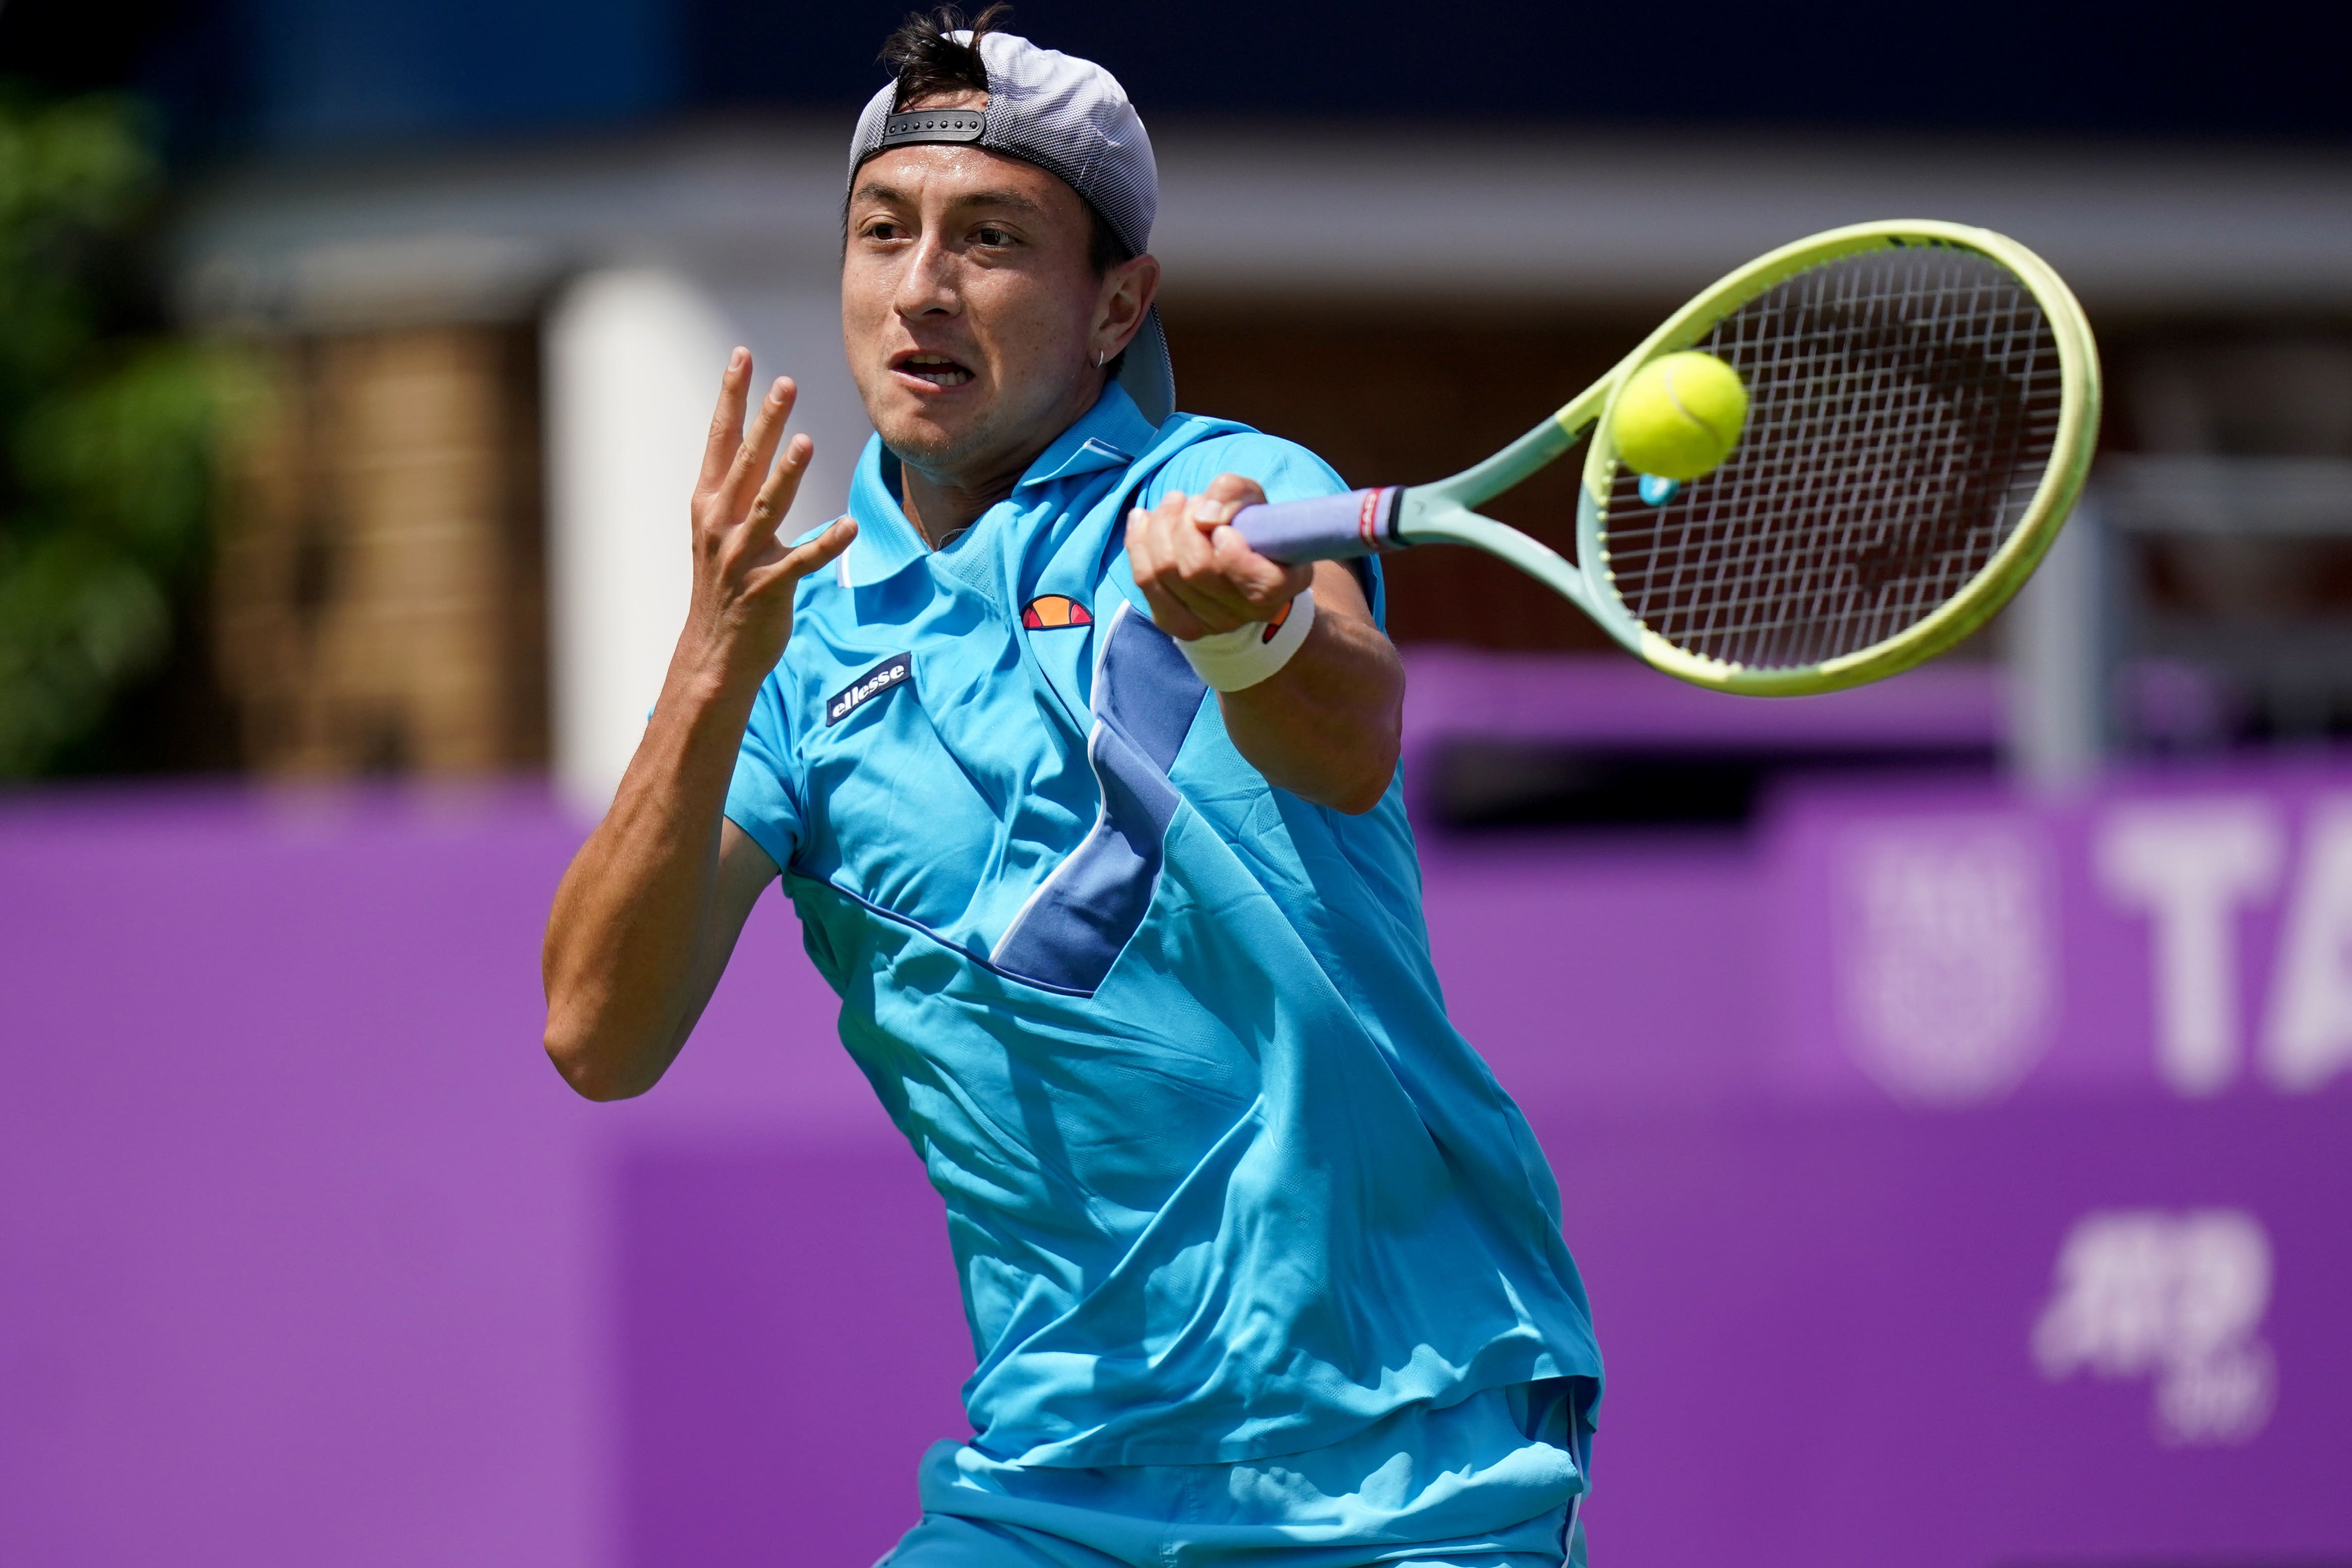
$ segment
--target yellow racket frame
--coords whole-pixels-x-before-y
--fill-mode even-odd
[[[1555,589],[1588,613],[1619,643],[1662,671],[1705,688],[1756,695],[1802,695],[1842,689],[1895,674],[1941,653],[1980,626],[2021,586],[2045,554],[2080,496],[2095,448],[2102,399],[2099,361],[2089,324],[2071,291],[2051,267],[2024,246],[1990,230],[1935,220],[1883,220],[1831,230],[1780,247],[1730,274],[1676,311],[1609,372],[1548,420],[1492,457],[1445,480],[1408,488],[1400,498],[1396,533],[1406,542],[1460,542],[1498,556]],[[1975,251],[2007,267],[2032,294],[2051,324],[2060,359],[2062,405],[2050,463],[2025,515],[1992,559],[1962,589],[1920,621],[1880,643],[1816,664],[1763,668],[1722,661],[1679,648],[1643,625],[1619,597],[1608,562],[1605,514],[1618,466],[1607,417],[1630,377],[1652,360],[1695,346],[1724,319],[1793,275],[1840,257],[1916,245],[1942,246]],[[1569,451],[1589,429],[1594,432],[1580,486],[1577,563],[1473,509]]]

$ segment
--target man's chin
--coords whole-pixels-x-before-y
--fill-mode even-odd
[[[876,423],[884,445],[903,462],[934,474],[950,472],[961,465],[961,460],[981,444],[983,437],[981,422],[967,417],[947,422],[920,413],[901,414]]]

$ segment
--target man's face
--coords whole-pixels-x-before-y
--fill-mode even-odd
[[[868,414],[885,444],[905,462],[947,483],[982,486],[1024,465],[1090,402],[1101,382],[1094,356],[1118,350],[1140,317],[1157,274],[1139,280],[1135,262],[1098,279],[1089,264],[1090,216],[1078,194],[1058,178],[1023,162],[969,146],[918,145],[890,150],[866,162],[856,174],[848,208],[843,284],[845,346]]]

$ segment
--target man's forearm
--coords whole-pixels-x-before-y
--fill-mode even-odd
[[[650,1088],[676,1053],[689,1009],[697,1011],[698,959],[707,946],[718,882],[722,808],[753,695],[675,678],[661,701],[606,816],[576,856],[558,890],[542,954],[549,1008],[546,1043],[551,1056],[576,1089],[593,1099],[619,1098]]]
[[[1343,612],[1318,614],[1307,638],[1280,672],[1255,685],[1219,695],[1227,730],[1238,751],[1273,784],[1317,803],[1354,814],[1369,810],[1383,797],[1394,771],[1400,751],[1403,670],[1393,647],[1369,620]]]
[[[721,810],[758,688],[787,647],[796,584],[839,556],[856,535],[854,524],[838,520],[813,539],[787,548],[777,535],[814,449],[805,435],[783,442],[783,426],[797,392],[789,379],[777,378],[746,428],[751,359],[740,347],[730,355],[691,503],[693,579],[687,619],[655,713],[607,814],[574,859],[557,892],[543,946],[542,970],[549,1007],[544,1046],[564,1076],[583,1095],[604,1100],[642,1092],[662,1075],[712,990],[753,897],[777,868],[747,839],[728,840]]]

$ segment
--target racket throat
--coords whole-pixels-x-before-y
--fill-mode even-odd
[[[1395,533],[1400,544],[1449,543],[1471,546],[1500,559],[1554,590],[1614,633],[1616,626],[1598,610],[1599,597],[1580,566],[1538,541],[1511,528],[1471,511],[1447,497],[1442,486],[1407,488],[1402,499]]]

